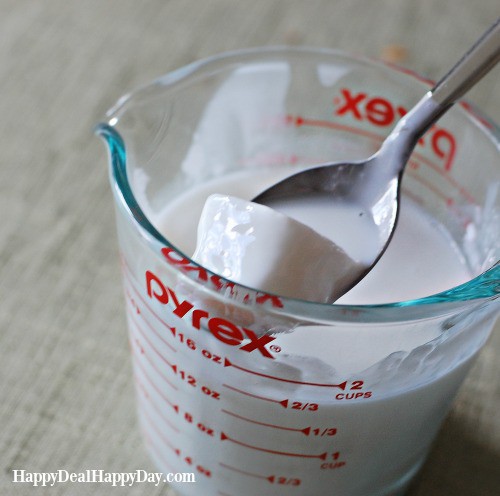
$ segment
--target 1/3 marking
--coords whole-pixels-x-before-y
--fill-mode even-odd
[[[329,437],[333,436],[337,434],[337,429],[335,428],[326,428],[322,429],[318,428],[315,428],[310,431],[311,434],[318,437]]]

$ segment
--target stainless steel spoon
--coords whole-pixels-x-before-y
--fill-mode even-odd
[[[286,178],[259,194],[253,201],[280,210],[280,203],[289,200],[307,201],[313,197],[326,196],[332,202],[359,206],[359,217],[350,215],[346,222],[351,230],[366,230],[366,219],[362,217],[367,214],[376,226],[379,239],[369,239],[369,243],[373,248],[365,261],[366,269],[362,274],[353,273],[352,287],[373,267],[388,246],[397,222],[400,198],[400,187],[402,174],[412,151],[420,138],[430,126],[444,114],[452,105],[500,61],[500,17],[476,42],[470,49],[456,64],[398,123],[377,152],[366,160],[349,163],[330,163],[307,169]],[[301,240],[306,244],[308,240]]]

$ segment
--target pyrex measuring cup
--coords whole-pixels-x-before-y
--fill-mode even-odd
[[[231,496],[332,494],[345,496],[400,495],[419,469],[460,384],[490,332],[499,308],[500,209],[499,134],[492,123],[459,104],[425,135],[414,153],[403,181],[403,195],[447,228],[472,276],[470,281],[429,296],[414,293],[410,279],[400,287],[404,301],[377,304],[325,305],[281,298],[233,283],[200,267],[189,258],[196,239],[197,218],[207,194],[218,191],[250,198],[261,189],[294,170],[327,161],[361,159],[374,151],[397,119],[420,97],[428,83],[405,71],[331,51],[307,49],[265,49],[223,55],[180,69],[121,99],[98,129],[109,146],[132,354],[142,432],[153,459],[163,472],[195,472],[197,483],[175,485],[178,494]]]

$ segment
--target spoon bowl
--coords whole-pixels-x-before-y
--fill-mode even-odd
[[[401,179],[407,162],[420,137],[462,96],[500,61],[500,17],[476,42],[455,65],[396,125],[377,152],[366,160],[351,162],[331,163],[315,166],[289,176],[257,195],[252,201],[278,209],[281,202],[306,201],[310,198],[324,197],[332,203],[332,215],[342,215],[343,209],[334,209],[340,205],[356,205],[358,216],[350,216],[344,220],[350,231],[359,231],[360,236],[369,246],[368,254],[363,262],[367,268],[363,276],[374,266],[386,249],[396,227],[399,212]],[[369,224],[375,224],[377,235],[373,237],[373,229],[368,233],[365,228]],[[351,288],[360,281],[359,274],[353,274]],[[366,223],[366,215],[371,222]]]

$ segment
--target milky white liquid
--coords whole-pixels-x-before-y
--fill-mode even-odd
[[[323,236],[314,229],[273,208],[228,195],[210,195],[205,204],[198,226],[197,248],[191,259],[213,272],[238,283],[284,297],[324,303],[332,303],[345,293],[366,272],[368,265],[357,262],[329,238]]]
[[[378,304],[419,298],[445,290],[465,282],[471,278],[463,257],[451,237],[441,225],[427,215],[412,202],[403,196],[398,225],[389,247],[374,269],[350,292],[337,302],[344,304]],[[196,249],[197,227],[205,201],[210,194],[223,193],[250,200],[274,181],[277,176],[262,174],[258,177],[251,174],[240,173],[201,185],[174,200],[157,217],[151,215],[153,223],[172,244],[189,257]],[[359,217],[359,208],[335,205],[335,209],[343,208],[342,216],[334,215],[335,211],[323,200],[317,202],[309,201],[276,205],[281,212],[311,227],[324,236],[331,239],[356,260],[360,262],[370,258],[376,245],[366,238],[367,231],[377,238],[377,228],[365,215],[363,230],[354,230],[350,227],[355,224],[344,220]]]
[[[174,400],[181,407],[176,414],[167,408],[160,414],[156,405],[164,405],[159,383],[148,391],[148,401],[140,408],[146,438],[151,441],[153,457],[164,471],[187,471],[197,464],[210,472],[209,476],[198,475],[196,485],[182,484],[175,486],[179,494],[247,496],[299,494],[303,496],[331,495],[354,496],[399,495],[421,463],[457,389],[469,368],[472,357],[468,356],[455,363],[452,357],[441,357],[435,341],[443,331],[436,325],[419,321],[408,326],[381,325],[376,328],[358,325],[300,327],[293,332],[277,335],[273,344],[281,347],[274,360],[259,359],[216,341],[209,333],[194,332],[173,317],[169,325],[175,325],[193,340],[193,351],[179,349],[175,357],[178,368],[188,372],[212,390],[220,392],[220,399],[214,401],[199,394],[184,381],[178,381]],[[398,229],[389,248],[377,266],[358,287],[342,298],[341,303],[358,304],[400,301],[432,294],[466,281],[470,276],[458,251],[444,229],[409,201],[404,199]],[[187,254],[193,253],[196,243],[196,225],[206,197],[215,191],[251,199],[262,188],[261,177],[251,181],[239,175],[190,190],[167,206],[154,223],[170,242]],[[201,357],[198,351],[203,349],[259,373],[292,380],[277,382],[230,367],[220,367]],[[302,210],[314,223],[320,221],[324,235],[331,226],[331,214],[324,212]],[[411,381],[415,370],[429,378],[417,386]],[[346,381],[345,389],[313,386],[320,383],[339,384]],[[155,367],[166,375],[172,372],[159,359]],[[165,423],[166,415],[179,431],[173,432]],[[136,374],[145,382],[144,369],[136,369]],[[186,412],[193,421],[184,423]]]

